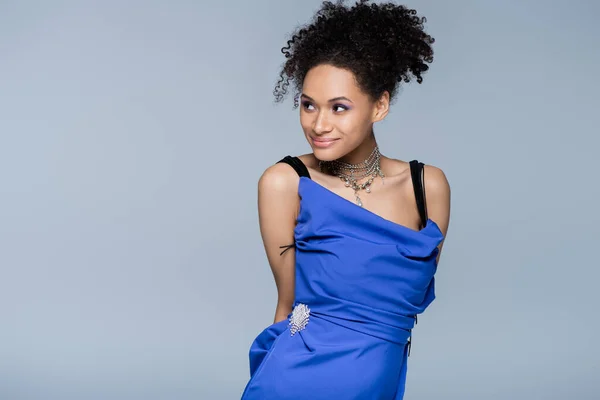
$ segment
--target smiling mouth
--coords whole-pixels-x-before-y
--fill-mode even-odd
[[[316,142],[326,143],[336,141],[334,140],[339,140],[336,138],[330,138],[326,139],[322,138],[318,138],[312,137],[312,140]]]
[[[340,138],[319,138],[311,137],[311,140],[314,147],[322,148],[326,148],[331,146]]]

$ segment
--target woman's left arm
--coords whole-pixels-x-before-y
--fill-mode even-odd
[[[440,168],[430,165],[424,165],[424,180],[426,203],[428,217],[438,225],[444,236],[444,240],[439,245],[440,250],[437,258],[438,264],[441,254],[442,247],[446,237],[449,225],[450,215],[451,192],[449,184],[444,172]]]

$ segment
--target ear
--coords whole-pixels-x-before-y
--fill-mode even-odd
[[[373,113],[372,122],[377,122],[383,120],[387,115],[389,110],[390,96],[388,91],[384,91],[378,100],[375,101],[374,106]]]

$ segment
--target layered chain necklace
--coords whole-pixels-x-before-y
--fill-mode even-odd
[[[380,176],[383,182],[384,175],[380,166],[380,161],[381,153],[376,145],[372,152],[365,161],[357,164],[350,164],[338,160],[328,161],[319,161],[319,165],[321,172],[325,172],[339,177],[344,182],[346,187],[350,187],[354,190],[354,194],[356,199],[356,204],[361,207],[363,206],[362,202],[359,196],[359,191],[364,190],[368,193],[372,192],[370,186],[376,177]],[[358,181],[368,176],[369,178],[363,183],[358,183]]]

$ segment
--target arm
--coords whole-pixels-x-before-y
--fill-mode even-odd
[[[443,171],[435,166],[425,165],[424,170],[424,183],[426,196],[427,212],[429,218],[437,223],[445,238],[448,230],[450,215],[451,192],[449,184]],[[440,251],[437,257],[438,264],[444,240],[439,246]]]
[[[283,249],[279,246],[294,244],[294,230],[299,208],[298,186],[299,178],[296,172],[287,164],[279,163],[268,168],[259,179],[258,188],[258,207],[260,231],[267,258],[276,283],[278,295],[274,321],[275,323],[285,319],[292,309],[294,299],[295,277],[295,253],[293,248],[281,254]]]

